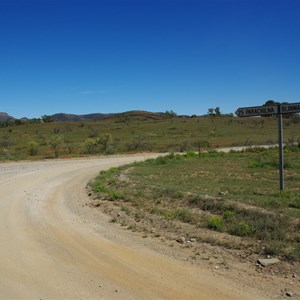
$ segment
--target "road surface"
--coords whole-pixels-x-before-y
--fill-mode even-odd
[[[225,278],[217,277],[211,272],[181,261],[173,259],[157,252],[147,246],[132,233],[110,223],[108,217],[82,204],[86,202],[86,185],[89,180],[97,175],[100,170],[126,163],[144,159],[156,154],[147,155],[117,156],[99,158],[8,163],[0,163],[0,299],[255,299],[261,298],[254,291],[246,290]]]

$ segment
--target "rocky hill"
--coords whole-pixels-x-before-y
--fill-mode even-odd
[[[91,121],[102,120],[106,118],[107,114],[96,113],[83,115],[70,114],[62,113],[58,113],[51,116],[54,122],[72,122],[87,121]]]
[[[11,116],[4,112],[0,112],[0,121],[5,121],[9,119],[15,119],[15,118]]]
[[[99,113],[95,113],[80,115],[73,114],[59,113],[55,114],[51,116],[54,122],[74,122],[91,121],[95,121],[107,119],[124,118],[131,118],[143,120],[148,119],[160,119],[164,117],[164,113],[156,113],[144,111],[140,111],[136,110],[137,111],[130,111],[122,113],[111,113],[105,114]]]
[[[165,113],[159,112],[157,113],[145,111],[136,110],[132,111],[129,111],[121,113],[102,113],[80,114],[76,114],[58,113],[51,115],[45,115],[55,122],[76,122],[93,121],[97,121],[107,119],[119,119],[123,121],[132,119],[139,120],[157,120],[170,117]],[[15,117],[11,116],[4,112],[0,112],[0,122],[6,122],[8,119],[15,120],[17,119]],[[29,121],[31,120],[25,117],[20,120],[25,121]],[[40,118],[43,119],[44,116]]]

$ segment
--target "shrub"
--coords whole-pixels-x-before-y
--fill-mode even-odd
[[[85,140],[84,145],[85,148],[87,153],[92,154],[90,153],[94,153],[96,152],[97,144],[96,140],[94,139],[89,138]]]
[[[108,192],[109,196],[109,199],[112,200],[122,199],[124,196],[121,192],[113,190],[109,190]]]
[[[175,211],[175,215],[176,219],[177,219],[183,222],[188,223],[194,224],[196,221],[196,219],[194,215],[190,210],[181,208],[182,209],[178,209]]]
[[[225,220],[229,220],[233,219],[234,215],[235,217],[235,212],[230,210],[226,210],[225,212],[224,210],[223,216]]]
[[[229,231],[230,231],[231,234],[239,236],[253,236],[254,232],[255,234],[255,229],[250,225],[244,222],[244,221],[240,221],[242,222],[232,224],[232,225]]]
[[[28,152],[30,156],[32,156],[37,155],[39,148],[39,144],[37,142],[33,141],[32,141],[28,143]]]
[[[55,135],[51,137],[48,143],[53,151],[54,151],[55,156],[57,159],[59,155],[59,151],[62,146],[64,142],[64,136],[60,135]]]
[[[214,216],[210,218],[209,217],[208,224],[208,228],[219,231],[221,231],[221,228],[222,230],[224,224],[222,218],[218,216]]]
[[[100,137],[96,139],[96,144],[100,146],[100,151],[107,154],[109,147],[111,146],[112,138],[111,134],[106,133],[106,134],[101,135]]]
[[[94,184],[94,190],[97,192],[106,192],[107,190],[103,184],[99,183],[98,184]]]

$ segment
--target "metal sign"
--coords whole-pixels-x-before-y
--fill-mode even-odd
[[[266,106],[248,107],[238,108],[236,112],[234,113],[239,117],[245,117],[258,116],[269,115],[273,115],[278,113],[278,107],[277,105],[275,106]]]
[[[300,111],[300,103],[287,103],[289,104],[284,104],[268,106],[243,107],[240,108],[239,107],[235,113],[238,117],[243,117],[262,116],[275,115],[279,113],[286,114],[295,113],[299,113]]]
[[[235,112],[238,117],[266,116],[271,115],[278,115],[278,130],[279,152],[279,177],[280,190],[284,190],[284,167],[283,144],[283,133],[282,118],[282,114],[286,114],[299,113],[300,111],[300,103],[284,103],[286,104],[281,104],[274,106],[264,106],[250,107],[238,108],[236,112]]]
[[[279,105],[281,106],[281,113],[285,114],[286,113],[296,113],[300,112],[300,103],[292,103],[288,104],[283,104]]]

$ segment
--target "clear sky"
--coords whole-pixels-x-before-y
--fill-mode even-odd
[[[133,110],[146,110],[155,112],[173,110],[178,114],[206,114],[209,108],[219,106],[224,113],[234,112],[238,107],[260,105],[271,99],[278,101],[300,102],[300,0],[0,0],[0,110],[18,118],[26,116],[31,118],[60,112],[82,114],[96,112],[106,113]]]

